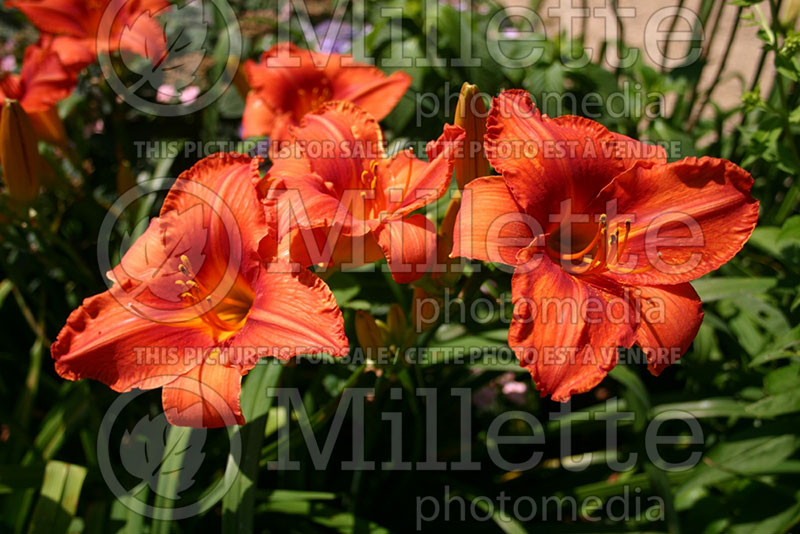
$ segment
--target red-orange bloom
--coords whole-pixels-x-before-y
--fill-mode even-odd
[[[382,132],[375,118],[348,102],[331,102],[306,115],[299,126],[290,130],[289,142],[278,155],[259,189],[268,207],[276,206],[282,250],[288,250],[292,260],[303,265],[344,266],[350,267],[373,262],[385,256],[395,280],[402,283],[413,281],[423,275],[436,258],[436,226],[423,215],[410,213],[440,198],[447,189],[453,169],[453,162],[465,134],[460,127],[447,125],[440,139],[427,145],[428,162],[417,159],[409,149],[387,159],[384,152]]]
[[[6,5],[21,10],[39,31],[52,37],[52,45],[65,65],[71,70],[77,72],[94,61],[98,52],[113,53],[123,50],[156,60],[161,59],[165,52],[166,42],[162,26],[155,18],[156,13],[170,6],[169,0],[129,0],[121,3],[108,0],[10,0]],[[104,13],[109,8],[119,8],[118,12],[108,15],[109,27],[101,27]]]
[[[28,115],[38,138],[52,142],[60,142],[66,138],[55,108],[57,102],[68,96],[77,84],[77,77],[65,68],[56,52],[40,43],[26,48],[20,74],[0,73],[0,103],[7,98],[17,100]]]
[[[667,164],[665,151],[610,132],[598,123],[578,117],[566,116],[553,119],[540,115],[526,91],[505,91],[493,102],[484,144],[491,164],[502,176],[479,178],[467,186],[455,232],[453,255],[515,265],[511,288],[515,311],[508,342],[543,394],[562,402],[597,385],[618,362],[618,347],[641,346],[647,357],[650,371],[656,376],[684,353],[696,335],[703,318],[700,299],[689,282],[727,263],[743,246],[757,223],[758,203],[749,195],[753,180],[748,173],[728,161],[710,158],[690,158]]]
[[[243,119],[243,137],[270,136],[274,141],[287,138],[289,126],[299,124],[304,115],[315,110],[328,101],[339,100],[352,102],[380,120],[390,113],[409,87],[412,79],[406,74],[399,71],[388,76],[374,66],[355,62],[350,55],[324,54],[300,49],[290,43],[279,43],[263,53],[260,62],[247,61],[244,66],[247,79],[251,89],[248,94]]]
[[[244,422],[239,402],[241,377],[253,367],[261,355],[288,358],[297,354],[323,352],[340,355],[348,350],[342,316],[328,287],[307,270],[292,274],[290,266],[274,260],[274,241],[252,183],[258,178],[258,160],[234,154],[208,157],[180,176],[166,198],[160,214],[124,256],[119,265],[107,274],[115,282],[110,290],[85,300],[70,316],[51,348],[57,372],[66,379],[94,378],[119,391],[162,387],[162,402],[168,420],[174,424],[197,427],[225,426]]]

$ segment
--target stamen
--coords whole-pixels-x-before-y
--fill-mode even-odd
[[[180,256],[181,264],[186,270],[189,274],[189,278],[194,278],[193,270],[189,259],[187,255],[184,254]]]
[[[215,335],[234,330],[236,325],[233,325],[220,318],[214,310],[215,306],[210,296],[206,296],[202,300],[201,293],[208,293],[201,283],[194,280],[190,261],[186,255],[180,255],[181,264],[177,268],[185,276],[191,279],[183,280],[175,280],[176,284],[185,290],[179,296],[189,304],[198,306],[202,303],[200,319],[212,328]]]
[[[607,258],[607,252],[606,227],[604,223],[600,230],[601,236],[600,240],[601,244],[599,248],[597,256],[592,260],[589,267],[584,274],[587,274],[605,266]]]
[[[591,241],[584,249],[580,251],[575,253],[563,254],[560,255],[561,259],[572,260],[581,258],[587,254],[594,249],[598,242],[601,236],[606,223],[605,216],[604,214],[600,219],[600,223],[596,232],[596,233]]]
[[[631,228],[631,222],[629,219],[625,221],[625,230],[623,236],[619,242],[617,257],[619,259],[626,249]]]

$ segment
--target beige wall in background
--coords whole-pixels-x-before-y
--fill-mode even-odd
[[[710,87],[723,59],[731,33],[735,25],[739,26],[724,68],[712,95],[713,101],[723,108],[735,107],[740,101],[742,91],[750,89],[762,50],[762,43],[756,36],[758,29],[754,23],[737,18],[738,7],[730,4],[727,0],[717,0],[705,28],[706,40],[713,31],[717,31],[708,54],[709,66],[704,69],[700,85],[701,92]],[[640,1],[619,0],[620,10],[635,10],[635,17],[623,18],[625,43],[643,50],[645,62],[655,64],[644,52],[647,23],[656,12],[666,7],[678,7],[679,0]],[[573,31],[579,33],[581,23],[577,17],[582,6],[582,0],[544,0],[539,1],[511,0],[501,0],[508,7],[534,8],[544,21],[548,37],[553,37],[568,24],[568,17],[558,14],[574,12]],[[600,50],[600,45],[606,38],[605,19],[593,16],[595,8],[611,7],[611,0],[586,0],[585,4],[590,10],[590,16],[587,22],[587,47],[593,49],[593,59],[597,60]],[[763,96],[769,90],[774,72],[771,56],[768,56],[761,75]],[[689,43],[675,43],[670,48],[670,57],[684,56]],[[684,7],[698,13],[701,0],[685,0]],[[675,29],[688,31],[690,27],[687,22],[679,21]],[[800,2],[789,0],[784,2],[784,12]],[[762,1],[761,10],[769,19],[769,5]],[[670,25],[668,19],[659,27],[665,31]],[[716,20],[720,26],[714,30]]]

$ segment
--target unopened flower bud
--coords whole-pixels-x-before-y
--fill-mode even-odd
[[[27,204],[31,202],[36,198],[39,187],[39,174],[41,166],[37,143],[30,120],[17,100],[6,99],[3,105],[3,111],[0,120],[0,160],[2,164],[3,178],[11,198],[20,203]]]
[[[385,346],[384,340],[379,328],[374,317],[368,311],[360,310],[356,312],[355,322],[356,334],[359,344],[368,356],[374,357],[381,348]]]
[[[463,128],[466,133],[464,140],[464,150],[462,154],[458,154],[455,160],[455,172],[458,189],[462,190],[470,182],[476,178],[490,175],[490,166],[485,154],[483,142],[486,131],[486,122],[487,112],[485,102],[476,85],[464,83],[460,93],[455,113],[454,124]]]

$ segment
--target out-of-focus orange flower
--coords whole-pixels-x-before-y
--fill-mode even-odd
[[[263,53],[260,62],[247,61],[244,66],[250,90],[247,97],[243,120],[243,137],[269,136],[274,140],[287,139],[289,126],[298,124],[307,113],[314,111],[326,102],[340,100],[352,102],[380,120],[390,113],[409,87],[412,79],[406,74],[399,71],[388,76],[374,66],[355,62],[351,55],[323,54],[301,49],[290,43],[280,43]]]
[[[158,61],[163,57],[166,51],[166,40],[162,26],[154,17],[158,12],[171,6],[168,0],[128,0],[121,3],[108,0],[10,0],[6,5],[21,10],[39,31],[46,35],[63,63],[70,71],[77,72],[94,61],[98,52],[113,53],[124,50]],[[105,10],[120,8],[113,16],[109,16],[110,28],[100,27]]]
[[[411,213],[441,197],[447,189],[452,172],[454,159],[463,139],[463,129],[447,124],[441,137],[427,146],[428,163],[416,158],[409,149],[389,158],[385,156],[381,129],[375,118],[349,102],[331,102],[305,116],[299,126],[291,130],[289,142],[274,160],[274,164],[259,187],[268,207],[276,207],[282,250],[288,250],[292,260],[302,265],[353,266],[373,262],[385,256],[394,279],[401,283],[411,282],[424,274],[436,258],[436,226],[423,215]]]
[[[208,157],[180,176],[166,198],[160,214],[107,276],[115,282],[110,290],[87,299],[70,316],[51,348],[57,373],[68,380],[91,378],[104,382],[117,391],[163,387],[162,400],[167,419],[178,426],[215,427],[244,423],[239,401],[241,378],[265,355],[284,359],[303,353],[325,352],[338,356],[348,351],[342,316],[328,287],[307,269],[293,274],[290,266],[274,260],[275,242],[252,182],[258,178],[258,160],[232,153]]]
[[[17,100],[28,115],[38,138],[54,144],[64,144],[67,140],[63,125],[57,113],[56,104],[71,93],[77,82],[76,76],[64,67],[57,53],[50,48],[41,44],[26,47],[20,74],[0,73],[0,100],[9,99]]]
[[[2,165],[3,177],[10,197],[15,201],[23,205],[31,202],[36,198],[39,188],[39,174],[42,167],[36,139],[30,122],[25,112],[16,100],[6,99],[3,105],[3,112],[0,118],[0,161]]]
[[[480,178],[466,186],[461,211],[455,226],[453,255],[513,265],[512,292],[515,309],[508,342],[543,394],[562,402],[597,385],[618,362],[618,348],[638,344],[647,355],[650,372],[657,375],[689,349],[703,318],[701,301],[689,282],[723,265],[741,249],[756,225],[759,205],[750,194],[752,176],[729,161],[710,158],[690,158],[667,164],[665,150],[612,133],[596,122],[570,115],[553,119],[540,115],[526,91],[505,91],[494,101],[487,125],[486,150],[490,162],[503,176]]]

